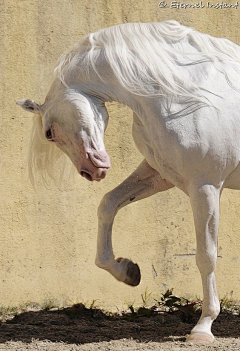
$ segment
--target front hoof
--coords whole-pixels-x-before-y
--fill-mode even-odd
[[[139,285],[141,278],[141,273],[138,264],[135,264],[131,261],[127,259],[119,258],[118,257],[117,262],[124,264],[126,264],[126,276],[123,282],[131,286],[135,286]]]
[[[214,337],[211,335],[203,333],[192,333],[186,338],[186,342],[199,344],[204,343],[212,343],[214,341]]]

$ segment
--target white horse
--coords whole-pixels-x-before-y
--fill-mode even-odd
[[[133,286],[140,283],[140,271],[138,265],[125,258],[115,258],[112,247],[111,235],[114,218],[119,209],[133,202],[176,186],[189,196],[193,212],[197,239],[196,263],[201,274],[204,298],[202,314],[197,324],[192,330],[188,340],[198,342],[212,341],[211,325],[219,313],[219,302],[217,294],[214,271],[217,258],[217,243],[219,219],[219,200],[223,188],[240,189],[240,47],[225,39],[218,39],[183,26],[173,20],[160,23],[136,23],[119,25],[98,31],[87,36],[69,52],[61,58],[54,81],[43,105],[39,105],[29,98],[17,101],[25,110],[36,113],[35,128],[33,132],[33,153],[30,158],[30,165],[43,168],[43,158],[59,148],[69,156],[79,173],[89,181],[105,179],[110,161],[103,142],[104,132],[107,126],[108,118],[105,102],[114,100],[129,106],[133,111],[133,137],[137,147],[145,159],[133,173],[120,185],[104,196],[99,207],[99,229],[96,265],[110,272],[117,280]]]

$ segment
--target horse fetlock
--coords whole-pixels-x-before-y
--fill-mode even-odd
[[[95,262],[96,266],[100,268],[105,270],[109,270],[113,263],[113,260],[105,260],[104,258],[104,260],[97,257],[95,260]]]
[[[207,342],[212,342],[214,341],[214,337],[211,331],[211,328],[213,320],[215,319],[212,314],[210,315],[202,315],[196,326],[192,329],[191,334],[187,337],[187,341],[192,342],[198,343]]]
[[[138,264],[134,263],[131,261],[127,259],[121,258],[119,258],[115,261],[118,262],[120,264],[124,273],[124,277],[123,277],[122,281],[128,285],[132,286],[136,286],[139,285],[141,278],[141,273]]]
[[[220,304],[218,301],[217,303],[211,306],[210,306],[205,310],[204,306],[203,309],[203,313],[201,319],[211,319],[209,320],[214,321],[218,316],[220,312]]]
[[[107,271],[113,275],[117,280],[125,283],[132,286],[136,286],[140,283],[141,277],[141,275],[140,270],[138,265],[127,259],[123,258],[119,258],[115,260],[113,259],[110,260],[100,259],[97,257],[95,261],[95,263],[98,267]]]

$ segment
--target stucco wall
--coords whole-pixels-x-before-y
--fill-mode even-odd
[[[118,282],[112,276],[94,266],[96,246],[97,221],[96,212],[102,195],[117,185],[136,168],[143,158],[136,150],[131,137],[132,112],[127,108],[115,103],[109,104],[110,122],[106,135],[105,143],[112,160],[112,166],[106,179],[100,183],[91,184],[77,175],[64,178],[60,190],[52,182],[47,188],[38,180],[35,191],[28,180],[27,171],[27,157],[32,117],[14,104],[17,99],[28,97],[42,103],[49,87],[53,69],[59,56],[83,35],[104,27],[124,22],[141,21],[159,21],[173,18],[184,24],[215,35],[229,38],[240,44],[239,9],[170,9],[169,5],[165,8],[159,8],[156,0],[135,1],[105,0],[92,1],[64,0],[2,0],[0,4],[0,82],[1,97],[0,106],[1,116],[0,151],[1,155],[0,182],[0,221],[1,225],[0,240],[0,286],[1,296],[0,305],[11,306],[30,301],[41,302],[52,298],[60,303],[90,302],[97,299],[97,304],[108,308],[121,307],[127,302],[138,302],[147,288],[155,298],[168,288],[174,287],[177,295],[201,296],[201,282],[195,263],[195,238],[192,216],[188,198],[176,189],[133,204],[120,211],[115,220],[113,241],[116,255],[130,258],[139,263],[142,271],[142,281],[139,287],[132,288]],[[240,243],[240,198],[238,192],[224,191],[222,198],[219,255],[217,273],[219,294],[222,296],[233,291],[233,297],[240,299],[239,253]]]

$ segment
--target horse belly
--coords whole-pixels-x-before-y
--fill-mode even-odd
[[[227,178],[225,181],[224,186],[224,188],[234,189],[236,190],[240,190],[240,162],[239,164],[234,170]]]
[[[133,126],[133,137],[136,145],[139,150],[144,156],[151,167],[158,171],[161,177],[168,180],[183,191],[187,192],[188,184],[194,180],[203,180],[210,183],[215,184],[225,183],[227,188],[240,189],[240,166],[238,166],[240,158],[240,143],[239,139],[240,131],[240,126],[238,129],[238,116],[228,116],[227,111],[223,111],[222,115],[214,113],[211,109],[203,108],[192,115],[183,116],[179,119],[168,119],[165,125],[159,123],[159,118],[155,117],[154,124],[150,118],[146,123],[135,115]]]

